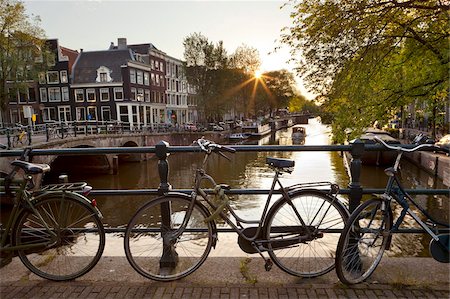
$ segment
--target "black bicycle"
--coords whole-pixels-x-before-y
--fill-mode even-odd
[[[86,182],[68,183],[64,175],[60,177],[61,183],[42,186],[37,188],[33,177],[50,171],[49,165],[31,163],[26,161],[30,155],[31,149],[26,147],[20,159],[10,162],[13,168],[7,177],[1,179],[0,188],[2,195],[11,195],[14,204],[7,222],[1,226],[0,250],[1,256],[1,267],[10,262],[13,255],[18,255],[23,264],[31,271],[37,275],[44,278],[57,281],[71,280],[81,276],[90,271],[98,262],[103,252],[105,245],[105,231],[101,220],[102,216],[94,200],[90,200],[86,197],[92,189]],[[23,174],[17,178],[18,173]]]
[[[415,202],[402,186],[398,175],[400,163],[403,153],[415,151],[422,148],[428,148],[438,151],[449,151],[429,144],[423,144],[410,149],[389,145],[375,136],[375,140],[382,144],[387,148],[399,152],[393,166],[385,170],[388,179],[384,194],[379,197],[363,202],[351,215],[340,237],[336,253],[336,271],[340,281],[346,284],[354,284],[362,282],[368,278],[375,270],[382,258],[384,251],[389,249],[393,232],[397,230],[407,215],[411,216],[432,239],[429,246],[429,250],[433,258],[439,262],[450,263],[449,253],[450,241],[448,230],[450,224],[439,222],[427,213],[425,209]],[[391,206],[395,201],[403,208],[395,222]],[[413,204],[421,214],[422,218],[412,211],[409,203]],[[447,233],[439,234],[439,229],[446,229]]]
[[[202,166],[196,170],[194,191],[189,195],[172,192],[144,204],[133,216],[126,229],[124,241],[125,251],[128,261],[137,272],[148,278],[161,281],[168,281],[185,277],[200,267],[218,240],[218,231],[215,220],[222,219],[238,234],[238,243],[241,249],[248,253],[258,253],[265,261],[265,268],[268,272],[272,266],[272,261],[283,270],[292,275],[303,277],[315,277],[331,271],[334,267],[334,257],[338,239],[348,217],[348,211],[337,197],[339,189],[337,185],[326,182],[299,184],[288,187],[282,187],[279,177],[284,173],[291,173],[295,161],[275,158],[267,158],[267,163],[275,172],[270,192],[260,220],[246,220],[239,217],[230,204],[230,199],[225,193],[230,187],[224,184],[219,184],[204,170],[209,156],[214,153],[227,157],[223,152],[235,153],[234,149],[216,144],[202,138],[196,142],[205,155]],[[270,207],[270,202],[277,184],[282,196]],[[208,183],[212,186],[213,194],[208,195],[207,190],[203,189],[203,183]]]

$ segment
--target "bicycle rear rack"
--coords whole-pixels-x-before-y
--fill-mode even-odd
[[[83,191],[84,187],[86,187],[88,183],[84,182],[77,182],[75,183],[63,183],[46,185],[41,187],[39,191],[43,191],[47,192],[54,191]]]

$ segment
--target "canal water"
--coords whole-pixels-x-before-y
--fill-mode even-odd
[[[270,189],[273,173],[264,163],[267,156],[281,157],[295,160],[295,168],[292,174],[284,174],[281,180],[284,186],[305,182],[324,181],[336,182],[342,189],[347,187],[349,179],[343,159],[338,152],[240,152],[229,154],[231,162],[215,154],[211,156],[207,166],[207,172],[215,178],[216,182],[229,184],[233,188],[245,188]],[[70,175],[71,181],[78,180],[86,181],[96,189],[151,189],[159,187],[159,176],[157,170],[157,159],[153,158],[146,161],[121,163],[118,175]],[[145,202],[151,199],[151,196],[96,196],[100,209],[104,215],[105,226],[116,227],[125,227],[135,211]],[[194,170],[201,164],[203,157],[202,153],[174,153],[168,159],[170,167],[169,182],[174,189],[192,189]],[[396,235],[390,254],[396,256],[427,256],[429,239],[421,235],[409,234]],[[402,165],[402,178],[407,188],[433,188],[444,189],[442,182],[429,175],[404,159]],[[232,206],[238,211],[238,215],[247,219],[259,219],[266,200],[266,195],[242,195],[233,197]],[[445,196],[417,196],[418,202],[423,205],[440,220],[449,222],[449,198]],[[309,124],[305,126],[307,134],[304,145],[321,145],[330,144],[331,134],[329,128],[315,119],[310,119]],[[361,183],[364,188],[385,188],[386,178],[383,171],[384,167],[364,166],[362,172]],[[264,137],[259,140],[246,140],[246,144],[273,145],[292,145],[291,137],[292,129],[288,128]],[[108,235],[107,254],[121,254],[113,248],[123,248],[121,234]],[[236,235],[224,233],[218,236],[221,243],[230,243],[230,248],[239,251],[236,242]],[[341,200],[347,203],[347,196],[341,196]],[[413,220],[407,219],[407,225],[413,224]],[[224,139],[219,141],[224,144],[229,142]]]

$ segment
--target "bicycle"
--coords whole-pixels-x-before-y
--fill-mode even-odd
[[[133,268],[144,277],[160,281],[169,281],[179,279],[190,274],[200,267],[218,240],[217,220],[221,219],[229,225],[234,232],[238,234],[238,244],[245,253],[257,253],[264,259],[266,272],[272,268],[273,262],[287,273],[301,277],[315,277],[331,271],[334,267],[334,255],[339,234],[348,218],[348,211],[337,197],[339,189],[337,185],[326,182],[299,184],[285,188],[281,184],[279,177],[284,173],[290,173],[294,166],[294,161],[275,158],[267,158],[267,163],[275,172],[270,192],[259,220],[246,220],[239,217],[233,209],[225,192],[230,186],[216,183],[213,178],[204,170],[209,157],[213,152],[229,159],[223,152],[235,153],[235,149],[219,145],[202,138],[196,142],[205,155],[202,165],[195,172],[194,191],[189,195],[175,192],[171,192],[148,202],[138,209],[127,226],[124,238],[124,246],[127,259]],[[268,209],[277,183],[282,196]],[[215,196],[208,196],[207,191],[201,187],[204,182],[212,184]],[[320,190],[319,187],[329,187],[329,190]],[[270,257],[264,256],[265,251]]]
[[[29,141],[28,140],[28,136],[27,127],[20,124],[16,124],[17,134],[14,135],[12,141],[12,146],[15,147],[19,146],[20,145],[28,145]]]
[[[83,275],[92,269],[98,262],[103,252],[105,244],[105,231],[101,220],[102,216],[96,205],[96,200],[90,200],[86,197],[92,188],[85,183],[67,183],[67,175],[60,176],[61,183],[47,185],[35,190],[33,176],[46,174],[51,168],[46,164],[37,164],[25,161],[30,157],[31,148],[26,148],[19,160],[11,161],[13,168],[6,178],[1,179],[4,193],[12,195],[14,204],[8,220],[5,227],[1,226],[0,252],[2,256],[2,266],[6,265],[11,259],[13,254],[17,254],[22,262],[30,271],[43,278],[56,281],[71,280]],[[22,179],[15,179],[16,174],[22,170],[24,174]]]
[[[399,152],[393,166],[384,170],[388,177],[384,195],[366,201],[359,205],[351,215],[339,239],[336,254],[336,272],[341,282],[348,285],[362,282],[371,276],[380,262],[385,251],[389,249],[393,233],[398,229],[407,214],[412,217],[415,221],[432,239],[429,246],[430,253],[435,260],[446,263],[450,262],[449,255],[450,241],[449,234],[439,234],[439,227],[449,229],[449,224],[438,221],[428,214],[425,209],[413,200],[403,187],[398,176],[399,167],[403,153],[412,152],[422,148],[431,148],[438,151],[447,151],[429,144],[422,144],[410,149],[389,145],[375,135],[375,140],[387,148]],[[393,202],[397,202],[403,209],[394,223],[392,208]],[[423,221],[410,207],[410,201],[425,218]]]

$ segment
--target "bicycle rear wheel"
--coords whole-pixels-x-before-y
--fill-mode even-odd
[[[201,205],[196,203],[193,208],[192,214],[188,221],[185,231],[175,239],[168,237],[181,226],[187,212],[191,200],[184,197],[177,197],[169,196],[156,199],[149,202],[138,210],[129,223],[126,230],[124,242],[126,257],[133,268],[142,275],[148,278],[160,281],[169,281],[179,279],[188,275],[196,270],[206,259],[211,249],[213,242],[213,227],[211,222],[205,222],[205,218],[209,217],[209,212]]]
[[[21,260],[27,268],[37,275],[50,280],[61,281],[74,279],[83,275],[92,269],[98,262],[103,252],[105,244],[105,234],[103,225],[94,208],[89,204],[77,198],[72,198],[69,194],[65,194],[64,198],[59,194],[38,201],[34,206],[36,213],[29,209],[23,211],[19,217],[13,230],[14,234],[15,245],[22,246],[29,246],[30,248],[19,250],[18,254]]]
[[[268,241],[269,255],[276,265],[286,272],[293,275],[308,278],[320,276],[334,269],[334,259],[336,248],[340,233],[343,228],[348,217],[348,213],[344,206],[336,199],[327,195],[322,192],[313,190],[305,190],[291,196],[292,205],[284,198],[273,206],[268,215],[266,225],[266,237]],[[293,207],[294,207],[312,234],[308,240],[299,240],[307,235],[307,231],[301,222]]]
[[[382,209],[384,202],[382,199],[371,199],[361,204],[352,214],[342,233],[337,247],[336,258],[336,271],[340,281],[346,284],[354,284],[362,282],[370,276],[376,268],[380,262],[388,242],[392,222],[391,215],[386,209]]]

